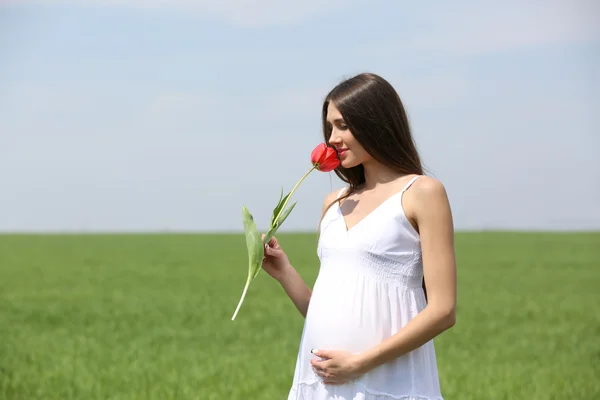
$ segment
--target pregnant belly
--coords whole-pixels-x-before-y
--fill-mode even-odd
[[[356,293],[347,290],[342,290],[334,294],[323,295],[319,292],[313,292],[307,317],[304,335],[305,345],[309,348],[342,350],[359,353],[377,344],[385,338],[386,324],[378,320],[378,315],[356,297]]]

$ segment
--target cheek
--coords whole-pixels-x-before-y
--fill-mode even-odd
[[[354,161],[358,163],[362,163],[369,162],[373,160],[373,158],[363,147],[359,147],[355,153]]]
[[[341,159],[341,165],[345,168],[351,168],[356,166],[368,160],[369,156],[362,146],[353,138],[349,137],[344,143],[352,150],[346,156]]]
[[[365,149],[362,146],[357,140],[352,137],[346,142],[352,150],[352,152],[356,157],[362,158],[361,159],[369,156]]]
[[[362,147],[356,140],[352,134],[348,131],[347,131],[342,135],[342,139],[344,143],[348,146],[353,148],[353,149],[358,147],[359,149]]]

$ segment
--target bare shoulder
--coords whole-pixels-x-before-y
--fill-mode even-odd
[[[412,190],[413,194],[418,200],[423,201],[428,201],[442,200],[447,198],[447,194],[446,189],[442,182],[435,178],[427,176],[421,176],[412,184]]]
[[[325,213],[330,206],[334,203],[340,193],[341,188],[337,189],[330,193],[328,193],[323,201],[323,204],[322,215],[325,215]]]
[[[330,204],[331,204],[335,201],[339,194],[341,189],[336,189],[325,196],[323,203],[323,213],[328,208]]]
[[[439,215],[440,212],[444,213],[450,211],[449,201],[446,189],[443,183],[439,180],[435,178],[427,176],[420,176],[405,193],[406,198],[405,201],[408,212],[414,220],[422,219],[426,215]]]

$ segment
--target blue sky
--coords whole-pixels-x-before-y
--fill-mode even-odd
[[[600,228],[600,6],[595,1],[465,2],[306,1],[293,3],[269,1],[173,1],[168,4],[159,0],[87,1],[0,1],[0,231],[241,231],[241,205],[247,205],[264,230],[282,186],[288,191],[310,166],[308,155],[321,139],[319,114],[322,97],[341,79],[363,71],[379,73],[396,87],[408,110],[417,144],[430,174],[443,181],[449,193],[457,230],[502,229],[568,230]],[[298,205],[281,230],[315,230],[324,195],[342,185],[336,175],[314,172],[295,194]]]

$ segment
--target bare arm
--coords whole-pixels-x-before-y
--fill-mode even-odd
[[[412,214],[418,225],[422,249],[424,273],[428,297],[428,303],[424,310],[408,323],[397,333],[360,355],[357,361],[359,369],[365,372],[416,349],[451,327],[455,324],[456,294],[456,268],[454,246],[454,232],[451,212],[446,192],[442,184],[431,178],[421,177],[405,195],[410,194],[410,200],[405,198],[414,212]]]
[[[282,266],[280,274],[276,275],[279,282],[296,307],[303,317],[306,317],[306,315],[312,293],[312,290],[307,286],[302,278],[285,257],[285,264]],[[337,192],[331,192],[324,200],[322,212],[324,214],[327,207],[335,198]],[[274,250],[268,249],[267,254]]]
[[[290,265],[285,271],[279,281],[279,282],[296,307],[303,317],[305,318],[312,293],[311,289],[307,286],[302,278],[294,268]]]

